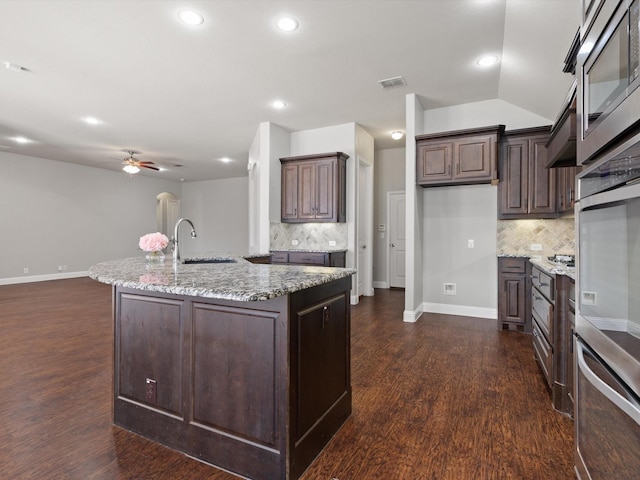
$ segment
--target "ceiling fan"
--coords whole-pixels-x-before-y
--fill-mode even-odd
[[[141,153],[139,151],[131,150],[124,150],[130,155],[122,161],[124,171],[130,174],[134,174],[139,172],[141,168],[145,168],[154,170],[159,171],[159,168],[152,166],[155,162],[147,161],[141,161],[137,159],[132,155]]]

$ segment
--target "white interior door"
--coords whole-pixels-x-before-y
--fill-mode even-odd
[[[357,217],[357,260],[356,268],[357,270],[357,293],[358,297],[362,295],[369,296],[374,295],[373,282],[373,253],[372,249],[373,239],[373,169],[372,165],[362,158],[359,158],[358,169]]]
[[[405,213],[406,207],[406,198],[404,192],[388,192],[387,203],[387,212],[389,229],[388,264],[389,287],[395,287],[404,288],[406,276],[405,267],[406,245]]]
[[[170,234],[167,236],[171,237],[173,235],[173,231],[175,224],[181,215],[181,207],[179,199],[168,199],[167,206],[167,223]]]

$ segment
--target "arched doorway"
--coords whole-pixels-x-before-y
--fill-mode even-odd
[[[165,234],[168,238],[172,238],[173,232],[173,228],[176,222],[180,217],[181,212],[180,199],[172,193],[164,192],[156,196],[157,204],[157,219],[158,231]]]

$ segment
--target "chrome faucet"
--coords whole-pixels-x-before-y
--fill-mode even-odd
[[[197,235],[194,226],[190,219],[184,218],[180,218],[176,223],[174,228],[173,243],[174,243],[173,248],[173,260],[174,264],[180,263],[179,242],[179,227],[182,222],[188,222],[191,226],[191,237],[196,239]]]

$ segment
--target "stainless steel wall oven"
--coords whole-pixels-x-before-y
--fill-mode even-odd
[[[575,343],[577,363],[575,373],[576,397],[576,472],[581,480],[640,479],[640,133],[637,134],[608,152],[606,156],[595,159],[593,165],[578,176],[578,202],[576,207],[577,229],[576,336]]]

